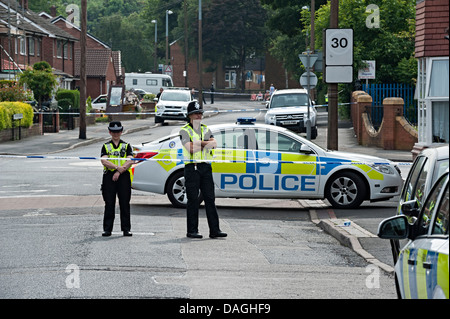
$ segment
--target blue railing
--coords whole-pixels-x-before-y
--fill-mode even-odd
[[[407,84],[362,84],[362,90],[371,96],[373,101],[371,111],[371,116],[372,124],[376,127],[380,126],[383,116],[383,99],[390,97],[401,97],[404,101],[404,117],[413,125],[417,125],[417,102],[414,98],[415,87]]]

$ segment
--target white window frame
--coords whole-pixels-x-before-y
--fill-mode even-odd
[[[418,96],[417,94],[418,104],[418,144],[432,145],[433,141],[433,117],[432,108],[433,102],[445,101],[449,102],[449,97],[441,97],[429,96],[432,71],[433,62],[440,60],[449,60],[449,57],[426,57],[418,59],[418,69],[417,88]]]
[[[19,47],[20,55],[26,56],[27,43],[26,39],[28,39],[24,36],[20,36],[19,39]]]

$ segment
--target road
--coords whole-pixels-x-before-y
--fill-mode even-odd
[[[185,237],[185,210],[173,208],[165,196],[134,191],[132,201],[132,224],[133,238],[121,237],[118,215],[115,224],[115,231],[110,238],[101,237],[103,204],[99,190],[102,168],[98,161],[66,159],[34,159],[14,160],[2,159],[0,223],[0,298],[118,298],[275,299],[338,298],[349,299],[396,298],[393,278],[370,264],[311,222],[308,211],[299,201],[277,200],[241,200],[218,199],[217,203],[222,229],[230,235],[225,239],[213,239],[192,240]],[[178,130],[181,123],[172,123],[166,126],[157,126],[147,130],[124,135],[123,139],[133,144],[152,140]],[[62,156],[99,156],[101,142],[58,153]],[[205,120],[208,125],[236,119],[236,114],[223,113]],[[358,214],[351,218],[370,218],[365,205],[360,213],[335,211],[336,215]],[[200,233],[209,234],[205,216],[200,213]],[[393,207],[393,203],[374,208],[375,213]],[[244,116],[255,116],[260,120],[263,113],[255,112]]]

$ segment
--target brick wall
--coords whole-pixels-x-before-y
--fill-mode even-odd
[[[416,29],[415,52],[415,57],[418,58],[424,57],[447,56],[449,55],[449,41],[443,37],[448,34],[449,20],[449,0],[426,0],[416,4]]]
[[[403,115],[403,106],[404,102],[402,98],[387,98],[383,100],[384,114],[382,122],[378,130],[375,130],[370,121],[369,115],[366,112],[366,106],[370,106],[372,102],[372,98],[367,93],[360,91],[353,92],[352,107],[352,119],[355,132],[359,144],[366,146],[374,146],[389,150],[413,150],[414,145],[418,139],[418,133],[406,120]]]

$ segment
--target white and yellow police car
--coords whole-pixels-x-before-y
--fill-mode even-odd
[[[449,174],[448,170],[436,182],[423,203],[422,207],[415,215],[411,223],[411,219],[404,215],[397,215],[381,222],[378,231],[378,237],[394,240],[409,239],[408,243],[402,248],[395,264],[395,280],[398,297],[408,299],[449,299]],[[418,206],[412,206],[413,201],[402,204],[402,210],[406,209],[410,212]]]
[[[356,208],[365,200],[375,201],[388,199],[399,194],[402,184],[399,168],[388,160],[370,156],[333,151],[328,151],[287,129],[270,125],[255,123],[255,119],[241,118],[234,124],[208,125],[217,142],[217,147],[213,152],[211,161],[214,181],[216,188],[215,193],[216,197],[245,198],[327,199],[336,208]],[[179,135],[175,134],[150,143],[134,146],[135,158],[143,159],[132,167],[133,178],[132,187],[137,190],[166,194],[175,207],[185,207],[187,201],[184,182],[184,166],[183,149]]]

